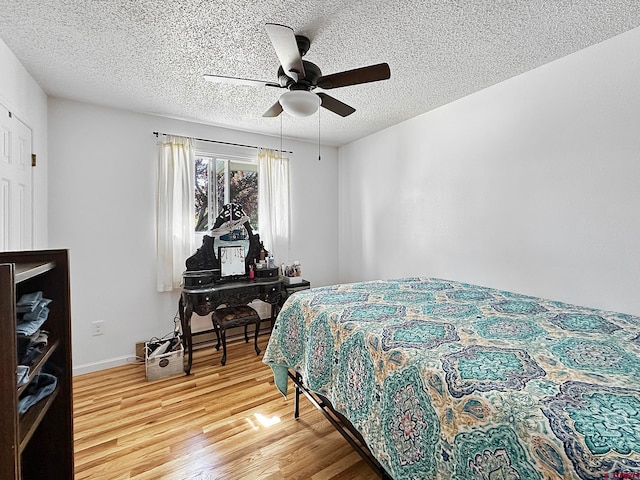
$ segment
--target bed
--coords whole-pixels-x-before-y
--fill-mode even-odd
[[[277,318],[263,361],[273,369],[276,387],[286,396],[290,378],[327,403],[357,434],[381,469],[381,475],[397,479],[575,479],[640,478],[640,317],[592,309],[453,281],[431,278],[408,278],[327,286],[299,292],[288,299]]]

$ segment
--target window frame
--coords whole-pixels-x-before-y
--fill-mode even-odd
[[[218,214],[217,195],[217,180],[216,175],[217,161],[224,161],[226,189],[224,193],[224,204],[229,203],[229,167],[231,162],[236,163],[253,165],[257,175],[258,167],[258,154],[257,149],[250,147],[242,147],[223,144],[216,144],[212,142],[208,142],[196,141],[194,152],[194,176],[196,171],[195,166],[197,158],[209,158],[208,175],[209,179],[208,184],[208,197],[209,201],[208,210],[208,228],[201,231],[196,231],[195,218],[193,228],[197,242],[201,241],[203,236],[209,232]],[[216,165],[212,170],[211,165],[212,160]],[[211,209],[212,203],[212,198],[215,209]],[[257,225],[252,225],[252,228],[257,229]],[[195,189],[193,200],[195,205]]]

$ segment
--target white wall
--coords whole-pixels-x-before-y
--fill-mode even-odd
[[[640,29],[636,29],[341,148],[339,164],[340,226],[339,256],[340,282],[420,275],[460,280],[605,309],[640,314],[640,247],[640,93]]]
[[[280,139],[153,116],[120,111],[51,97],[49,101],[49,176],[50,246],[69,248],[71,269],[74,372],[81,373],[123,363],[133,355],[135,342],[166,334],[172,330],[178,299],[177,293],[157,293],[155,259],[155,212],[157,141],[153,131],[276,148],[280,148]],[[333,284],[337,279],[337,148],[324,148],[319,163],[317,146],[285,139],[282,148],[294,151],[290,169],[292,188],[292,258],[302,261],[305,277],[315,285]],[[91,336],[91,321],[103,320],[105,335]]]
[[[32,151],[37,157],[37,167],[32,170],[33,176],[33,222],[34,248],[45,248],[47,244],[47,171],[48,167],[47,146],[47,96],[1,39],[0,40],[0,103],[32,130]]]
[[[284,148],[295,150],[292,174],[293,221],[292,258],[302,260],[306,277],[319,286],[339,281],[349,281],[420,274],[457,279],[592,306],[640,314],[639,280],[640,194],[640,97],[635,87],[640,76],[640,28],[341,148],[339,154],[332,148],[323,149],[321,162],[317,162],[317,146],[285,139]],[[156,140],[152,130],[278,148],[279,139],[169,119],[114,110],[58,99],[50,99],[47,113],[46,96],[0,40],[0,101],[31,126],[39,165],[36,169],[36,248],[70,248],[74,361],[76,373],[122,363],[133,354],[133,343],[170,330],[178,295],[155,293],[154,205]],[[91,337],[89,324],[97,319],[105,321],[105,336]]]

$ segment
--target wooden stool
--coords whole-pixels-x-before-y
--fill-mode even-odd
[[[257,355],[261,354],[258,345],[258,336],[261,320],[259,315],[254,309],[247,305],[239,305],[220,308],[213,311],[212,316],[212,322],[216,333],[217,339],[216,351],[219,350],[221,338],[222,338],[223,354],[220,364],[225,365],[226,361],[226,329],[240,326],[244,326],[244,330],[245,342],[248,342],[247,325],[251,323],[255,324],[254,346]]]

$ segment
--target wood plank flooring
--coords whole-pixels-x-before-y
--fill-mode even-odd
[[[75,479],[135,480],[160,479],[183,480],[237,480],[264,479],[360,480],[380,478],[305,397],[301,399],[300,419],[293,419],[293,390],[290,384],[289,398],[285,400],[274,386],[271,369],[261,362],[262,355],[256,356],[251,342],[238,341],[228,344],[227,366],[220,366],[221,353],[210,347],[195,350],[192,374],[147,383],[144,364],[129,365],[74,377]],[[268,336],[261,335],[259,346],[264,351]]]

